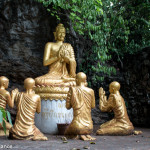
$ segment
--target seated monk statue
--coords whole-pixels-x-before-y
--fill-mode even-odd
[[[14,102],[11,98],[10,94],[7,90],[6,92],[7,87],[8,89],[9,79],[4,76],[1,76],[0,79],[0,107],[4,109],[5,111],[7,103],[9,107],[13,108],[14,104]],[[3,120],[5,121],[6,125],[6,135],[8,135],[9,133],[9,129],[13,126],[4,119]],[[5,135],[4,132],[4,130],[1,124],[0,125],[0,136],[1,136]]]
[[[119,89],[120,91],[120,85],[118,82],[114,81],[109,85],[109,89],[110,95],[108,99],[108,101],[105,95],[105,91],[101,87],[99,90],[99,97],[100,95],[99,104],[100,110],[103,112],[109,112],[113,111],[114,113],[114,118],[111,120],[105,123],[100,126],[100,129],[97,130],[97,135],[128,135],[133,133],[134,128],[132,124],[129,119],[126,108],[125,103],[123,98],[120,94]]]
[[[18,139],[22,140],[24,139],[29,140],[27,139],[38,140],[48,140],[46,136],[44,136],[34,124],[34,122],[35,112],[40,113],[41,109],[41,101],[40,96],[34,93],[33,88],[35,86],[35,82],[34,79],[30,78],[26,78],[24,82],[24,86],[26,90],[27,91],[23,93],[18,92],[18,89],[13,90],[12,93],[12,99],[15,99],[15,101],[17,105],[17,113],[15,123],[11,129],[10,130],[9,138],[12,139]]]
[[[64,43],[63,44],[66,33],[65,29],[63,25],[64,24],[58,24],[58,26],[56,28],[56,32],[54,32],[54,34],[56,42],[48,42],[45,47],[43,63],[44,66],[49,66],[49,72],[46,74],[35,79],[36,86],[58,86],[71,86],[75,85],[76,67],[76,63],[75,58],[74,51],[71,45],[67,43]]]
[[[76,78],[76,82],[77,86],[75,87],[70,87],[66,102],[66,108],[69,109],[72,107],[73,109],[73,113],[74,115],[73,120],[67,129],[66,128],[65,135],[66,137],[78,139],[79,138],[83,140],[95,140],[95,138],[91,137],[90,134],[92,132],[93,128],[93,123],[91,115],[91,108],[94,108],[95,106],[95,100],[94,91],[86,86],[87,84],[86,79],[86,75],[83,73],[81,72],[77,74]]]

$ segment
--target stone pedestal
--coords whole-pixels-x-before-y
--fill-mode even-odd
[[[48,100],[42,99],[41,102],[41,113],[35,115],[35,125],[39,128],[41,132],[49,134],[57,134],[58,130],[57,129],[57,123],[71,123],[71,122],[73,118],[73,109],[67,110],[65,106],[66,104],[66,100]]]

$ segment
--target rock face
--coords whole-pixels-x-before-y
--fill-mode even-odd
[[[42,66],[43,58],[44,45],[49,41],[53,41],[53,32],[57,24],[56,20],[54,18],[47,14],[46,10],[42,6],[35,2],[31,0],[4,0],[0,5],[0,54],[1,52],[0,59],[0,75],[6,76],[10,79],[11,85],[18,84],[23,85],[24,78],[30,77],[34,78],[47,72],[47,68]]]
[[[37,3],[33,0],[4,0],[0,2],[0,67],[0,76],[3,75],[10,79],[10,86],[9,90],[13,89],[17,87],[21,90],[23,90],[23,82],[25,78],[30,77],[34,78],[47,73],[48,69],[49,68],[43,67],[43,56],[44,48],[45,44],[49,41],[53,41],[54,39],[53,33],[55,28],[58,23],[55,18],[49,15],[46,10],[41,4]],[[105,81],[101,83],[97,83],[96,87],[91,87],[95,90],[97,107],[92,112],[93,120],[95,124],[100,124],[111,118],[112,114],[105,113],[101,113],[98,107],[98,89],[101,85],[103,87],[108,95],[108,85],[114,80],[115,80],[121,83],[121,93],[125,100],[127,105],[129,116],[131,120],[135,125],[146,126],[150,125],[150,118],[148,114],[150,114],[150,105],[148,105],[148,101],[150,101],[150,50],[143,50],[142,52],[133,56],[126,56],[123,63],[125,68],[122,70],[119,69],[116,76],[105,77]],[[71,33],[71,28],[66,38],[66,42],[71,43],[74,48],[76,55],[78,67],[82,61],[83,49],[85,49],[83,40],[80,39]],[[10,111],[15,119],[15,114],[14,110]],[[66,25],[66,22],[65,18],[60,21]],[[86,76],[90,78],[90,74]],[[89,42],[86,42],[86,46]]]
[[[148,103],[150,100],[150,50],[148,49],[146,49],[141,52],[133,56],[126,56],[125,62],[124,63],[124,67],[125,65],[123,72],[124,78],[124,82],[122,86],[122,90],[124,94],[124,98],[126,99],[128,108],[128,112],[131,119],[134,124],[140,126],[149,126],[150,124],[150,116],[149,118],[150,110],[150,106]]]

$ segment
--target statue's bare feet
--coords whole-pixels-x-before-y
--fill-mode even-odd
[[[85,136],[90,140],[96,140],[96,138],[91,137],[93,136],[87,135]]]
[[[86,141],[90,140],[85,136],[87,135],[80,135],[80,139]]]
[[[47,141],[49,139],[45,136],[37,137],[39,136],[35,137],[31,140],[36,141],[40,141],[38,140],[43,141]]]
[[[66,135],[65,137],[69,139],[75,139],[75,140],[79,139],[79,135]]]
[[[102,129],[98,129],[96,133],[98,135],[103,135]]]

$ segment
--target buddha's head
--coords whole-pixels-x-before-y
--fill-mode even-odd
[[[76,76],[76,81],[77,85],[81,85],[82,83],[82,85],[87,86],[87,77],[85,73],[81,72],[79,72]]]
[[[9,79],[7,77],[3,76],[1,76],[0,79],[0,87],[5,87],[3,88],[7,89],[9,84]]]
[[[56,41],[64,41],[66,33],[65,29],[63,24],[58,24],[56,28],[56,32],[55,30],[54,35]]]
[[[35,86],[35,80],[32,78],[28,78],[24,80],[24,87],[26,90],[31,89],[33,89]]]
[[[120,83],[116,81],[114,81],[110,83],[109,88],[109,92],[113,94],[119,91],[120,89]]]

